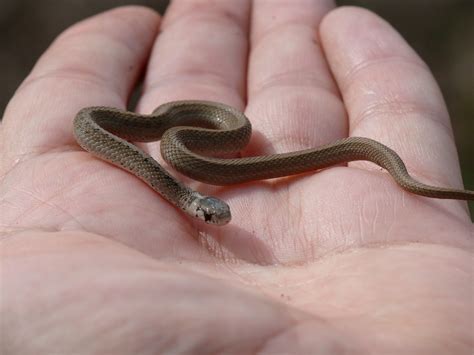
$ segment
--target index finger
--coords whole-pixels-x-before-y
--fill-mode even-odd
[[[158,29],[159,17],[154,11],[140,7],[127,7],[112,10],[81,22],[62,33],[39,60],[32,71],[19,88],[7,107],[3,120],[2,143],[6,149],[3,153],[2,169],[9,170],[21,157],[39,154],[75,143],[72,133],[72,120],[81,107],[98,105],[124,107],[137,77],[145,63]]]

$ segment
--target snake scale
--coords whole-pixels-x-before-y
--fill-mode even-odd
[[[404,189],[415,194],[434,198],[474,200],[474,191],[429,186],[413,179],[408,173],[404,163],[395,151],[378,142],[365,137],[348,137],[317,148],[288,153],[253,157],[226,159],[211,157],[217,153],[235,153],[243,149],[251,138],[251,123],[244,114],[227,105],[206,101],[170,101],[160,106],[148,116],[106,107],[90,107],[82,109],[74,119],[74,134],[77,141],[83,148],[94,155],[134,174],[170,202],[190,215],[211,224],[224,225],[231,220],[230,209],[226,203],[214,197],[204,196],[179,182],[173,177],[149,155],[129,142],[149,142],[161,139],[161,155],[175,169],[192,178],[209,184],[226,185],[287,176],[324,168],[337,164],[358,160],[366,160],[377,164],[388,171],[397,183]]]

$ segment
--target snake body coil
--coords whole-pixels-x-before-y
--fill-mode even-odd
[[[211,224],[223,225],[229,222],[231,218],[230,209],[226,203],[216,198],[204,196],[177,181],[149,155],[129,142],[149,142],[161,139],[161,152],[165,160],[177,170],[194,179],[214,185],[227,185],[257,180],[281,177],[324,168],[337,164],[358,160],[367,160],[375,163],[387,170],[401,187],[412,193],[435,198],[474,200],[474,191],[462,190],[429,186],[411,178],[402,160],[394,151],[382,144],[369,138],[357,137],[349,137],[317,148],[283,154],[231,159],[214,158],[207,155],[219,153],[231,153],[240,151],[248,144],[251,134],[251,124],[244,114],[226,105],[204,101],[177,101],[161,105],[150,115],[141,115],[106,107],[90,107],[81,110],[74,119],[74,135],[81,146],[94,155],[126,170],[140,178],[166,199],[189,214]]]

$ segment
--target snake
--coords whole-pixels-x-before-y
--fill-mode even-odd
[[[160,140],[160,149],[163,159],[172,167],[188,177],[209,184],[222,186],[282,177],[323,169],[339,164],[360,160],[370,161],[385,169],[402,188],[411,193],[432,198],[447,199],[474,200],[474,191],[431,186],[418,181],[410,176],[404,163],[397,153],[382,143],[366,137],[347,137],[315,148],[280,154],[234,158],[222,158],[224,154],[238,153],[249,143],[252,131],[251,123],[244,113],[230,106],[220,103],[208,101],[186,100],[169,102],[161,105],[150,114],[140,114],[115,108],[99,106],[82,108],[76,115],[73,122],[74,137],[80,146],[93,155],[131,173],[142,180],[165,199],[189,215],[210,224],[225,225],[232,219],[229,205],[216,197],[203,195],[180,182],[152,157],[132,142],[150,142]]]

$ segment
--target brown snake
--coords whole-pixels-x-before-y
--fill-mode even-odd
[[[210,154],[238,152],[248,144],[251,134],[251,124],[244,114],[224,104],[204,101],[177,101],[161,105],[150,115],[141,115],[108,107],[91,107],[82,109],[74,119],[74,135],[81,146],[94,155],[128,171],[144,181],[167,200],[191,215],[212,224],[223,225],[231,220],[230,209],[226,203],[216,198],[202,195],[177,181],[150,156],[128,141],[143,142],[161,140],[161,152],[165,160],[177,170],[194,179],[214,185],[227,185],[257,180],[281,177],[324,168],[337,164],[358,160],[372,161],[387,170],[401,187],[412,193],[434,198],[474,200],[474,191],[429,186],[413,179],[408,173],[403,161],[393,150],[378,142],[368,138],[358,137],[345,138],[317,148],[282,154],[230,159],[224,159],[205,156]]]

